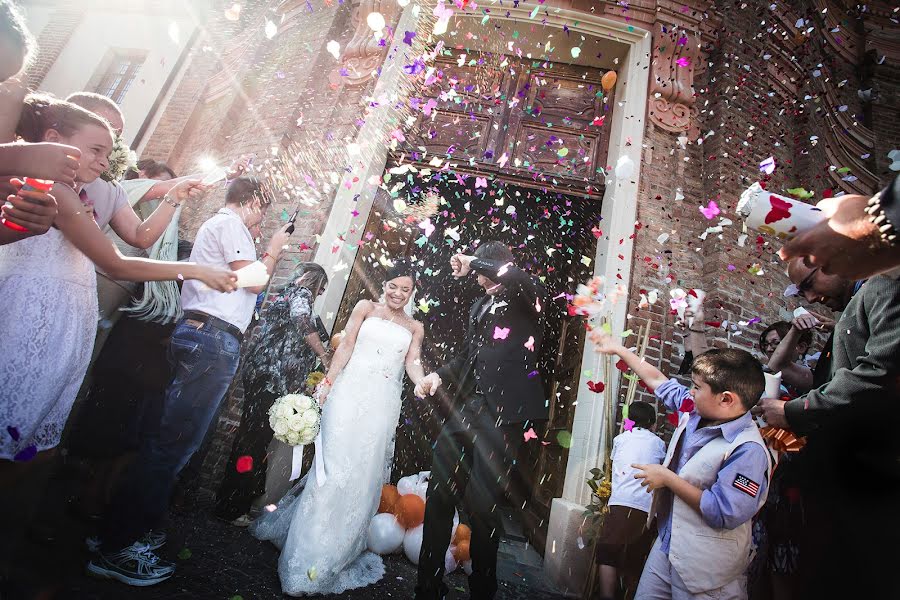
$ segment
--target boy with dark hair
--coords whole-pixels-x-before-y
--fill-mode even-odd
[[[662,373],[605,333],[597,331],[591,335],[598,353],[618,355],[664,403],[668,409],[682,413],[662,465],[635,464],[641,472],[635,475],[654,495],[648,519],[656,517],[659,535],[647,560],[635,598],[683,598],[710,597],[743,599],[747,597],[745,574],[751,558],[751,520],[765,502],[771,468],[771,457],[749,411],[757,404],[766,386],[761,364],[746,351],[735,349],[709,350],[697,358],[692,366],[692,386],[690,390]]]
[[[660,464],[666,456],[665,443],[654,434],[657,410],[651,404],[637,400],[628,406],[627,417],[631,424],[613,440],[611,456],[612,463],[611,484],[612,492],[608,502],[609,512],[604,521],[597,541],[595,555],[600,566],[599,574],[600,600],[612,600],[616,595],[616,585],[620,572],[624,570],[628,579],[636,580],[640,573],[640,562],[634,567],[635,559],[642,560],[648,551],[653,538],[647,536],[647,519],[652,499],[635,476],[638,472],[633,465],[638,464]]]

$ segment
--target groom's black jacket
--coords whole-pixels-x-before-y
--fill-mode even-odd
[[[471,263],[471,270],[503,285],[503,290],[493,297],[493,305],[481,316],[491,296],[485,295],[475,303],[469,314],[467,334],[461,352],[446,365],[436,371],[442,380],[455,385],[456,391],[452,407],[457,410],[477,391],[482,392],[490,409],[507,424],[547,418],[547,410],[542,381],[537,366],[541,348],[545,312],[547,308],[546,290],[539,280],[513,265],[497,261],[475,258]]]

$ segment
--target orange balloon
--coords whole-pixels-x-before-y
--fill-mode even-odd
[[[417,494],[406,494],[400,496],[393,509],[393,513],[402,527],[407,530],[418,526],[424,522],[425,503]]]
[[[462,541],[457,544],[453,552],[454,559],[456,560],[458,564],[462,564],[470,559],[470,543],[467,539],[466,541]]]
[[[385,484],[382,489],[380,502],[378,509],[378,513],[385,513],[392,512],[400,496],[396,486]]]
[[[460,523],[457,528],[455,533],[453,537],[452,544],[457,545],[464,541],[468,542],[471,538],[471,529],[467,525]]]
[[[604,90],[608,92],[615,86],[617,79],[617,75],[615,71],[607,71],[601,79],[601,85]]]
[[[341,332],[334,334],[331,339],[330,342],[331,349],[336,351],[343,339],[345,332],[341,330]]]

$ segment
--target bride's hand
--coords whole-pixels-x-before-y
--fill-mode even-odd
[[[331,389],[331,386],[323,381],[316,389],[314,396],[314,398],[318,403],[320,407],[323,407],[329,393]]]

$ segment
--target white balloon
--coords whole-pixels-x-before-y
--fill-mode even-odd
[[[410,475],[400,479],[397,484],[397,488],[400,495],[412,494],[416,493],[416,486],[418,482],[418,479],[416,475]]]
[[[368,530],[367,545],[369,550],[380,555],[390,554],[398,551],[403,545],[405,534],[406,533],[402,526],[398,523],[396,517],[390,513],[382,513],[374,516],[369,526]]]
[[[406,556],[414,565],[418,565],[419,557],[421,550],[423,534],[423,526],[421,523],[420,525],[407,531],[403,540],[403,549]]]
[[[473,570],[472,567],[472,563],[471,559],[469,560],[464,562],[462,566],[466,575],[472,575]]]
[[[428,481],[417,484],[414,488],[413,494],[414,493],[420,497],[421,497],[423,501],[427,500]]]
[[[450,546],[447,550],[445,557],[445,573],[448,574],[453,573],[458,567],[457,562],[453,555],[453,551],[455,550],[455,546]]]
[[[375,32],[379,32],[385,28],[386,24],[384,16],[378,12],[371,12],[367,17],[367,23],[370,28]]]

